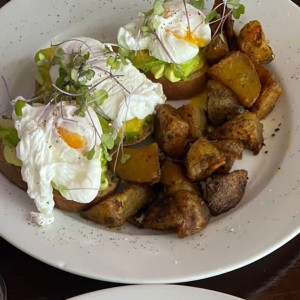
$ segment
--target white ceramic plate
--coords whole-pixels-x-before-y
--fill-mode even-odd
[[[156,299],[165,300],[183,299],[188,300],[241,300],[243,299],[229,295],[209,290],[185,286],[173,285],[133,285],[129,286],[124,286],[115,288],[111,288],[93,292],[91,293],[85,294],[68,299],[71,300],[141,300],[139,299],[148,300]]]
[[[55,223],[49,227],[39,228],[30,223],[28,218],[29,212],[35,209],[33,203],[24,192],[9,183],[4,177],[0,176],[0,235],[23,251],[40,260],[63,270],[95,279],[125,283],[171,283],[188,281],[205,278],[224,273],[248,264],[270,253],[288,241],[300,232],[299,196],[300,192],[300,141],[299,134],[300,122],[299,79],[300,65],[299,54],[300,50],[299,27],[300,11],[298,7],[288,0],[266,0],[260,1],[242,0],[246,7],[246,16],[236,23],[237,29],[249,19],[260,19],[277,57],[270,68],[281,82],[283,89],[283,93],[274,111],[264,122],[265,147],[257,157],[246,153],[242,162],[236,165],[236,169],[242,167],[249,171],[249,181],[246,193],[240,204],[229,212],[211,220],[210,224],[202,233],[183,239],[178,239],[175,234],[139,230],[128,225],[119,230],[107,229],[82,219],[77,215],[55,211]],[[151,1],[131,0],[69,0],[65,1],[37,0],[14,0],[0,10],[0,76],[4,77],[12,97],[19,95],[30,97],[33,92],[34,72],[33,55],[37,49],[73,36],[87,35],[106,41],[114,41],[119,26],[127,22],[140,11],[148,10]],[[0,80],[0,88],[1,110],[6,109],[9,97],[6,92],[4,81]]]

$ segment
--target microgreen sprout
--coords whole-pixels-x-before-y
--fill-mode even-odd
[[[216,6],[207,16],[205,20],[206,23],[212,24],[216,22],[220,22],[219,23],[216,30],[214,35],[220,34],[222,39],[225,39],[222,35],[224,25],[227,18],[232,14],[232,15],[235,19],[239,19],[241,15],[245,13],[245,6],[239,2],[241,1],[239,0],[223,0],[222,2],[217,5]],[[220,9],[223,12],[219,13]]]
[[[121,157],[121,163],[124,163],[122,164],[127,163],[125,162],[131,158],[131,155],[129,154],[123,153]]]
[[[204,8],[204,0],[189,0],[188,2],[193,6],[198,9],[201,10]]]

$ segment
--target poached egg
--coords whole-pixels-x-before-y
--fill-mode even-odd
[[[111,44],[105,44],[95,39],[88,37],[78,37],[67,40],[58,45],[56,51],[62,49],[65,54],[63,57],[68,63],[68,54],[79,53],[84,54],[89,53],[90,57],[88,62],[95,75],[85,84],[90,87],[90,94],[92,98],[97,98],[97,91],[101,90],[105,90],[108,95],[107,99],[99,106],[101,110],[113,123],[115,130],[115,137],[125,121],[131,120],[135,118],[142,119],[155,112],[155,107],[159,104],[163,104],[165,100],[161,84],[151,82],[146,76],[133,66],[129,60],[125,64],[113,53]],[[55,83],[59,76],[58,65],[53,65],[50,70],[51,82]],[[114,69],[107,63],[110,57],[116,58],[118,62],[118,68]]]
[[[211,41],[211,32],[209,24],[205,24],[205,15],[193,6],[187,3],[185,8],[183,1],[179,2],[167,2],[163,3],[164,11],[162,15],[152,14],[146,21],[156,25],[153,33],[144,36],[140,28],[145,24],[146,18],[145,14],[140,13],[138,18],[134,21],[120,28],[118,32],[118,42],[120,46],[126,49],[135,51],[144,50],[148,50],[150,55],[159,60],[169,63],[176,63],[178,64],[185,63],[197,55],[200,48],[204,47]]]
[[[38,212],[31,212],[32,217],[37,224],[41,226],[52,223],[54,219],[53,214],[54,201],[53,198],[53,188],[57,189],[64,198],[82,203],[90,203],[97,195],[100,187],[101,169],[100,157],[101,153],[101,147],[100,149],[102,130],[99,120],[95,112],[90,107],[84,117],[74,114],[78,109],[78,107],[67,102],[58,102],[60,103],[47,106],[43,105],[32,106],[26,103],[22,110],[22,116],[18,116],[13,112],[14,124],[20,139],[16,149],[17,156],[22,162],[21,172],[23,180],[28,184],[27,194],[34,200]],[[94,148],[94,156],[88,158],[86,154]],[[18,97],[18,99],[23,101],[26,99]]]

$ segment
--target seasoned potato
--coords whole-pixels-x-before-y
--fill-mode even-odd
[[[204,135],[207,130],[207,120],[205,112],[203,109],[201,109],[190,103],[183,105],[178,108],[178,111],[183,119],[184,120],[189,124],[189,135],[190,139],[195,140]]]
[[[215,35],[212,39],[210,43],[206,46],[204,51],[205,57],[208,63],[210,64],[214,64],[218,62],[223,58],[229,53],[229,50],[228,45],[226,40],[221,38],[220,35]]]
[[[246,149],[250,149],[255,155],[259,153],[263,145],[263,124],[259,122],[259,121],[255,114],[246,110],[244,113],[235,116],[231,119],[222,125],[211,132],[208,133],[207,137],[212,140],[235,139],[241,141]]]
[[[131,185],[126,188],[122,191],[114,194],[85,211],[81,212],[81,216],[87,219],[95,222],[101,224],[105,225],[109,227],[116,227],[120,226],[125,222],[127,218],[134,216],[145,204],[152,200],[153,196],[152,190],[148,187],[139,185]]]
[[[225,155],[230,157],[234,159],[242,159],[244,147],[243,143],[239,140],[235,139],[226,139],[222,140],[216,141],[211,141],[214,146]]]
[[[267,64],[271,62],[275,57],[273,52],[267,41],[262,27],[260,22],[256,20],[252,20],[243,26],[239,34],[238,39],[238,46],[240,50],[248,56],[254,61],[260,64]]]
[[[167,154],[172,157],[178,157],[185,152],[185,146],[189,131],[189,124],[183,120],[179,113],[175,108],[168,104],[164,104],[157,107],[157,112],[155,120],[154,137],[158,144],[161,150]]]
[[[214,171],[220,167],[225,164],[225,158],[223,154],[209,141],[206,138],[202,137],[195,142],[191,145],[188,151],[185,159],[185,163],[187,172],[187,176],[190,180],[195,181],[201,180],[211,175]]]
[[[173,198],[169,197],[165,197],[162,199],[157,199],[151,203],[146,211],[145,215],[142,221],[142,228],[151,229],[166,230],[175,229],[179,227],[182,222],[183,215],[180,211],[176,202]]]
[[[206,195],[205,199],[208,204],[210,211],[212,215],[218,215],[229,210],[237,205],[243,197],[247,183],[248,177],[247,171],[243,170],[236,170],[228,174],[222,175],[215,175],[212,177],[207,178],[205,186],[206,186]]]
[[[187,191],[178,191],[171,196],[173,197],[155,200],[149,207],[142,222],[144,228],[164,230],[173,229],[177,230],[178,237],[183,238],[199,232],[208,224],[210,217],[210,213],[208,207],[201,197]]]
[[[164,191],[166,195],[171,195],[178,191],[183,190],[189,191],[196,194],[200,194],[199,186],[197,184],[193,183],[186,177],[184,167],[178,163],[177,163],[170,159],[166,159],[163,163],[161,169],[161,177],[160,181],[164,187]]]
[[[282,90],[280,85],[272,73],[262,66],[256,63],[256,69],[258,73],[261,83],[262,87],[261,92],[259,97],[251,108],[251,111],[255,113],[258,119],[264,119],[274,108],[277,101],[281,94]]]
[[[187,191],[179,191],[173,195],[173,199],[174,198],[183,216],[182,222],[178,228],[177,233],[178,237],[182,238],[196,233],[201,231],[208,223],[210,218],[210,212],[206,204],[202,198],[194,194]]]
[[[239,51],[234,51],[228,56],[210,67],[207,72],[210,77],[221,82],[228,87],[235,93],[239,100],[242,105],[247,108],[252,106],[259,96],[261,88],[261,84],[256,70],[253,63],[248,56]]]
[[[115,153],[112,160],[110,164],[110,168],[115,171],[113,172],[123,180],[131,182],[138,183],[153,184],[158,182],[160,178],[160,173],[159,150],[158,146],[155,142],[146,146],[138,148],[129,148],[123,147],[123,149],[120,149],[119,153]],[[124,157],[128,158],[124,161]]]
[[[215,80],[209,80],[207,85],[208,89],[207,107],[207,111],[208,117],[211,122],[216,125],[220,125],[226,121],[231,117],[244,111],[244,107],[240,104],[236,95],[226,86],[220,82]]]
[[[242,142],[238,140],[233,140],[227,139],[229,140],[213,141],[212,140],[212,144],[225,156],[225,164],[221,167],[217,169],[215,173],[218,174],[224,174],[229,173],[229,172],[233,166],[236,159],[242,159],[243,154],[244,146]]]

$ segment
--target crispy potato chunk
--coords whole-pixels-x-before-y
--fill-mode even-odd
[[[275,56],[273,52],[266,39],[261,23],[257,20],[252,20],[243,26],[239,34],[238,39],[238,46],[240,50],[248,56],[254,61],[260,64],[268,64],[273,60]]]
[[[201,197],[198,196],[193,193],[186,191],[178,191],[172,195],[172,197],[157,200],[151,204],[143,220],[143,228],[165,230],[172,229],[176,229],[178,237],[183,238],[194,234],[200,231],[208,224],[210,217],[210,213],[208,207]]]
[[[189,135],[190,139],[195,140],[202,136],[206,133],[207,129],[207,120],[205,112],[203,109],[199,108],[194,105],[190,103],[181,106],[177,109],[184,121],[185,120],[189,125]]]
[[[186,177],[184,167],[178,163],[177,163],[170,159],[166,159],[163,163],[161,169],[161,177],[160,181],[164,187],[164,191],[166,195],[171,195],[181,190],[189,191],[199,195],[200,194],[200,190],[198,185],[192,182]]]
[[[230,89],[220,82],[213,80],[209,80],[208,85],[207,83],[208,90],[207,109],[208,117],[211,122],[216,125],[220,125],[226,121],[231,117],[237,114],[242,113],[245,109],[239,102],[237,97]]]
[[[260,93],[261,88],[261,84],[257,73],[253,63],[248,56],[239,51],[234,51],[228,56],[210,67],[207,72],[210,77],[221,82],[228,87],[235,93],[239,100],[242,105],[247,108],[252,106],[257,99]]]
[[[262,66],[257,63],[255,66],[259,76],[261,83],[262,87],[261,92],[259,97],[251,108],[251,111],[254,112],[259,120],[264,119],[274,108],[277,101],[281,94],[282,90],[280,85],[272,73]]]
[[[205,57],[208,63],[210,64],[214,64],[218,62],[228,54],[229,52],[228,44],[227,44],[226,40],[223,39],[219,36],[221,35],[215,35],[212,39],[210,43],[206,46],[204,51]]]
[[[111,227],[116,227],[120,226],[125,223],[126,219],[133,216],[147,203],[152,200],[153,196],[152,190],[148,187],[139,185],[130,185],[122,191],[114,194],[110,196],[103,201],[95,205],[89,209],[85,211],[81,212],[81,216],[87,219],[106,226]]]
[[[259,153],[263,145],[263,124],[259,122],[258,117],[257,119],[256,114],[248,111],[246,111],[243,113],[235,116],[231,119],[222,125],[211,132],[207,134],[208,139],[214,140],[235,139],[241,141],[246,149],[250,149],[255,155]]]
[[[225,157],[210,141],[203,137],[200,137],[196,142],[192,144],[187,153],[185,160],[185,164],[187,172],[187,177],[192,181],[196,181],[201,180],[211,175],[214,171],[220,167],[225,164]]]
[[[238,140],[228,139],[229,140],[213,141],[212,140],[212,144],[225,156],[225,164],[221,167],[216,170],[216,174],[224,174],[229,173],[236,159],[240,160],[241,159],[242,159],[243,154],[244,146],[242,142]]]
[[[160,175],[159,149],[157,143],[153,143],[146,146],[138,148],[128,148],[124,147],[119,153],[114,155],[112,160],[110,164],[111,169],[113,169],[115,174],[123,180],[131,182],[138,183],[153,184],[159,182]],[[126,161],[121,160],[124,156],[124,155],[129,157]]]
[[[236,170],[228,174],[222,175],[215,175],[212,177],[207,178],[205,186],[206,186],[206,197],[205,199],[208,204],[210,211],[212,215],[218,215],[227,211],[234,207],[239,203],[242,198],[244,194],[247,183],[248,177],[247,171],[243,170]]]
[[[155,121],[154,137],[158,144],[161,150],[167,154],[172,157],[178,157],[185,152],[185,146],[189,131],[189,126],[187,122],[183,120],[179,113],[175,108],[168,104],[158,105]]]
[[[211,141],[214,146],[225,155],[233,158],[234,159],[242,159],[244,147],[243,143],[239,140],[233,139],[226,139],[222,140],[216,141]]]

